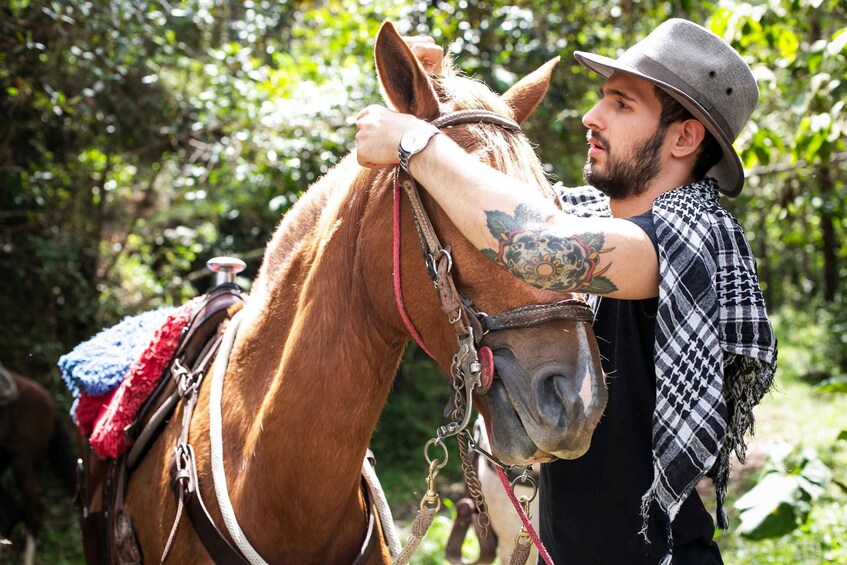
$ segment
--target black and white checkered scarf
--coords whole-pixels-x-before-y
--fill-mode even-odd
[[[719,528],[728,528],[724,505],[732,451],[742,463],[746,457],[746,436],[753,433],[753,408],[771,387],[776,364],[777,346],[757,278],[755,262],[740,225],[718,202],[717,182],[710,178],[664,193],[653,203],[653,218],[658,244],[660,281],[654,352],[656,377],[656,403],[653,419],[653,452],[654,482],[642,498],[643,533],[646,537],[647,515],[654,500],[666,515],[670,548],[670,522],[703,475],[709,476],[715,483]],[[590,186],[567,190],[557,186],[564,211],[581,216],[611,216],[608,197]],[[671,563],[669,554],[661,562]]]

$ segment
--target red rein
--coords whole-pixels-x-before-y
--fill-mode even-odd
[[[401,287],[400,258],[400,193],[398,183],[398,179],[399,171],[396,171],[394,176],[393,199],[393,278],[395,298],[398,309],[405,324],[411,336],[429,357],[434,359],[433,355],[427,348],[408,315],[406,310]]]
[[[395,172],[393,188],[393,281],[395,298],[398,310],[411,336],[421,348],[431,358],[435,358],[428,349],[419,333],[412,322],[405,307],[401,285],[400,248],[400,203],[401,197],[398,180],[398,172]],[[488,346],[482,346],[477,351],[479,359],[482,365],[481,380],[481,386],[478,390],[478,394],[484,394],[489,390],[493,380],[494,370],[493,354]]]

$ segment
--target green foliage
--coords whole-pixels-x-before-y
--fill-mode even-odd
[[[837,375],[839,376],[832,377],[818,384],[816,388],[821,392],[830,393],[847,393],[847,375]]]
[[[371,55],[373,36],[384,17],[395,18],[402,32],[429,34],[448,48],[460,68],[502,90],[553,56],[563,56],[547,97],[525,128],[550,173],[570,184],[579,183],[585,149],[581,116],[595,101],[599,78],[575,63],[571,53],[579,48],[613,56],[668,17],[681,16],[703,22],[739,48],[752,64],[761,88],[761,105],[737,143],[751,175],[743,196],[729,203],[748,229],[770,305],[800,304],[812,294],[843,304],[837,286],[845,276],[844,222],[847,196],[844,186],[846,12],[839,0],[776,0],[772,2],[522,2],[517,5],[485,2],[354,3],[348,0],[316,4],[256,2],[211,4],[190,0],[168,5],[102,0],[73,4],[35,0],[14,2],[3,7],[0,94],[2,148],[0,152],[0,273],[16,287],[28,287],[29,297],[0,304],[10,314],[5,336],[14,360],[32,372],[44,372],[57,352],[125,313],[182,300],[201,289],[203,260],[217,253],[245,253],[251,261],[246,276],[255,273],[260,252],[278,218],[307,186],[353,146],[353,117],[360,108],[379,99]],[[847,346],[831,341],[829,347],[838,364],[847,365]],[[47,304],[50,320],[35,316],[20,304]]]
[[[847,444],[841,436],[847,437],[847,395],[825,394],[791,373],[793,367],[802,367],[806,357],[803,346],[799,345],[781,350],[779,371],[777,375],[778,389],[766,397],[756,411],[756,428],[748,460],[757,461],[765,451],[771,460],[753,473],[741,471],[731,482],[729,493],[730,499],[744,493],[745,488],[759,490],[764,500],[776,498],[763,486],[763,480],[770,476],[783,477],[781,483],[790,484],[796,497],[786,497],[784,505],[773,505],[777,512],[796,513],[801,519],[794,528],[780,536],[754,540],[742,536],[739,531],[743,518],[729,500],[730,531],[719,535],[718,541],[726,563],[749,565],[769,564],[790,565],[801,563],[842,563],[847,561],[847,486]],[[793,332],[790,312],[781,312],[776,329],[782,341]],[[796,312],[797,326],[804,328],[803,312]],[[826,480],[826,467],[831,471],[831,479]],[[769,521],[775,521],[775,515],[765,517]],[[816,468],[822,469],[820,473],[809,472]],[[824,483],[826,487],[822,489],[817,486]]]
[[[758,484],[735,502],[735,508],[739,510],[741,522],[737,530],[738,533],[751,539],[762,539],[782,536],[805,522],[811,510],[813,502],[822,495],[832,477],[832,471],[822,462],[814,451],[807,449],[800,453],[791,454],[784,450],[773,450]]]
[[[847,368],[847,260],[847,150],[844,133],[847,129],[847,7],[841,0],[643,1],[405,2],[208,2],[185,0],[173,2],[12,0],[0,7],[0,275],[10,291],[0,294],[2,359],[5,365],[32,374],[69,404],[56,376],[55,361],[61,353],[123,315],[185,300],[207,285],[202,264],[211,256],[228,252],[248,259],[247,278],[255,274],[262,249],[278,219],[305,189],[354,146],[354,116],[366,104],[380,101],[372,59],[372,40],[383,18],[395,18],[403,34],[429,34],[446,47],[461,69],[502,91],[552,57],[562,56],[548,96],[524,128],[552,177],[579,185],[586,151],[581,117],[596,100],[600,78],[576,63],[571,54],[578,49],[614,56],[668,17],[678,16],[700,21],[740,49],[753,68],[761,91],[759,108],[737,142],[750,177],[740,198],[725,202],[747,230],[780,340],[780,382],[794,392],[798,379],[814,373],[827,390],[841,391]],[[410,352],[373,440],[390,500],[417,499],[423,486],[422,445],[444,420],[440,412],[448,396],[446,379]],[[767,540],[739,549],[737,563],[845,562],[845,507],[821,497],[804,524],[783,538],[785,546]],[[840,396],[818,394],[803,401],[827,415]],[[453,446],[443,482],[458,478]],[[844,463],[832,466],[842,484]]]
[[[824,308],[812,307],[803,309],[786,306],[769,312],[779,344],[778,377],[782,382],[799,380],[820,380],[813,377],[819,375],[826,377],[838,369],[822,344],[826,342],[828,333],[828,316],[824,314]]]
[[[765,493],[765,482],[770,477],[782,477],[785,483],[793,482],[794,497],[787,497],[784,503],[760,525],[758,533],[765,534],[768,525],[775,526],[779,515],[787,515],[785,531],[763,539],[751,540],[736,534],[721,536],[719,540],[726,562],[744,565],[756,565],[763,563],[778,565],[793,565],[799,563],[843,563],[847,558],[847,503],[847,486],[843,483],[847,469],[847,453],[842,439],[832,443],[830,435],[830,442],[816,449],[792,447],[780,443],[772,452],[777,454],[771,459],[783,462],[776,465],[772,463],[763,470],[763,479],[753,490],[760,490],[763,497],[775,498],[774,494]],[[790,423],[797,415],[786,416],[782,424]],[[796,526],[791,520],[791,513],[797,519]]]
[[[749,230],[748,235],[759,262],[759,270],[769,302],[773,305],[790,304],[807,308],[810,297],[821,297],[830,305],[843,312],[844,291],[839,284],[845,277],[845,218],[847,214],[847,193],[844,189],[845,142],[842,133],[847,125],[844,109],[847,89],[847,14],[844,3],[830,0],[781,1],[764,4],[753,3],[721,4],[710,17],[712,29],[736,43],[752,63],[761,91],[759,108],[736,144],[749,171],[749,187],[731,206]],[[847,360],[845,346],[830,347],[836,363],[843,366]]]
[[[0,147],[0,206],[0,273],[13,287],[26,289],[32,296],[2,296],[0,306],[10,317],[3,330],[7,364],[35,374],[49,370],[59,353],[124,314],[168,303],[179,303],[200,290],[196,273],[211,255],[261,250],[279,217],[311,183],[352,147],[352,117],[366,102],[377,99],[375,75],[371,59],[372,39],[382,19],[397,14],[392,3],[333,2],[323,5],[254,2],[215,5],[189,0],[173,5],[107,0],[70,4],[33,0],[3,7],[0,83],[8,86],[0,93]],[[33,312],[29,304],[44,304],[47,312]]]
[[[837,501],[828,501],[825,503],[816,505],[812,510],[807,521],[789,534],[782,537],[734,545],[723,553],[724,561],[736,565],[793,565],[809,563],[838,565],[847,561],[847,546],[844,542],[847,537],[847,506]],[[723,548],[728,546],[723,537],[717,541]]]

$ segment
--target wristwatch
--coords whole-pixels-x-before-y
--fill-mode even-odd
[[[409,172],[409,161],[411,157],[424,149],[428,144],[431,138],[441,132],[440,130],[430,124],[420,124],[405,131],[402,136],[398,148],[399,162],[404,171]]]

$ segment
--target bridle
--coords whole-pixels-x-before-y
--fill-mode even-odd
[[[407,314],[400,286],[399,239],[400,205],[399,184],[408,196],[417,232],[421,243],[426,269],[441,299],[442,307],[455,331],[458,340],[469,340],[477,346],[485,333],[496,330],[531,327],[556,319],[589,322],[593,320],[593,312],[585,301],[577,299],[567,300],[552,304],[531,305],[502,312],[492,316],[480,311],[457,289],[451,273],[453,264],[450,246],[442,246],[421,201],[417,183],[410,175],[402,173],[398,166],[394,181],[394,262],[395,296],[398,308],[411,335],[426,353],[432,356]],[[515,133],[521,132],[520,126],[509,118],[488,110],[462,110],[445,114],[430,123],[440,129],[468,123],[490,124]]]
[[[530,327],[554,320],[593,322],[594,313],[584,300],[572,299],[550,304],[529,305],[490,315],[477,309],[473,303],[457,289],[452,273],[453,261],[449,246],[442,246],[421,200],[417,184],[413,178],[397,167],[394,179],[394,233],[393,252],[395,297],[398,309],[411,336],[429,356],[433,357],[408,315],[402,293],[400,265],[400,186],[407,195],[422,248],[425,266],[438,294],[442,308],[455,332],[458,348],[452,363],[453,409],[452,422],[439,428],[436,436],[425,445],[425,458],[430,465],[429,488],[421,503],[421,510],[427,504],[441,504],[431,486],[435,476],[447,461],[447,451],[442,441],[448,437],[457,436],[468,488],[480,509],[481,531],[487,530],[487,516],[480,485],[459,435],[464,435],[468,446],[494,463],[507,491],[523,522],[527,536],[535,542],[540,554],[548,563],[552,563],[525,515],[528,501],[517,502],[513,493],[515,482],[509,483],[503,470],[505,466],[475,444],[467,430],[473,408],[473,393],[485,394],[492,384],[494,372],[493,354],[489,348],[481,345],[482,336],[492,331]],[[440,129],[471,123],[493,125],[514,133],[521,133],[521,127],[514,120],[488,110],[463,110],[446,114],[430,122]],[[429,457],[429,449],[434,446],[442,447],[444,460]],[[538,487],[525,471],[522,482]]]
[[[490,349],[484,346],[478,348],[483,336],[491,331],[530,327],[554,320],[592,322],[594,313],[584,300],[572,299],[550,304],[538,304],[521,307],[490,315],[477,309],[472,301],[458,290],[452,275],[453,261],[449,246],[442,246],[421,200],[417,184],[413,178],[398,167],[394,179],[394,239],[393,250],[395,299],[402,318],[411,336],[429,356],[433,357],[407,313],[401,287],[400,254],[400,198],[399,185],[408,196],[416,228],[421,244],[426,269],[438,293],[442,308],[454,330],[459,348],[458,354],[463,371],[479,377],[472,380],[472,388],[482,395],[490,388],[493,371],[493,359]],[[509,118],[488,110],[462,110],[443,115],[430,123],[441,129],[466,123],[490,124],[515,133],[521,132],[520,126]]]

